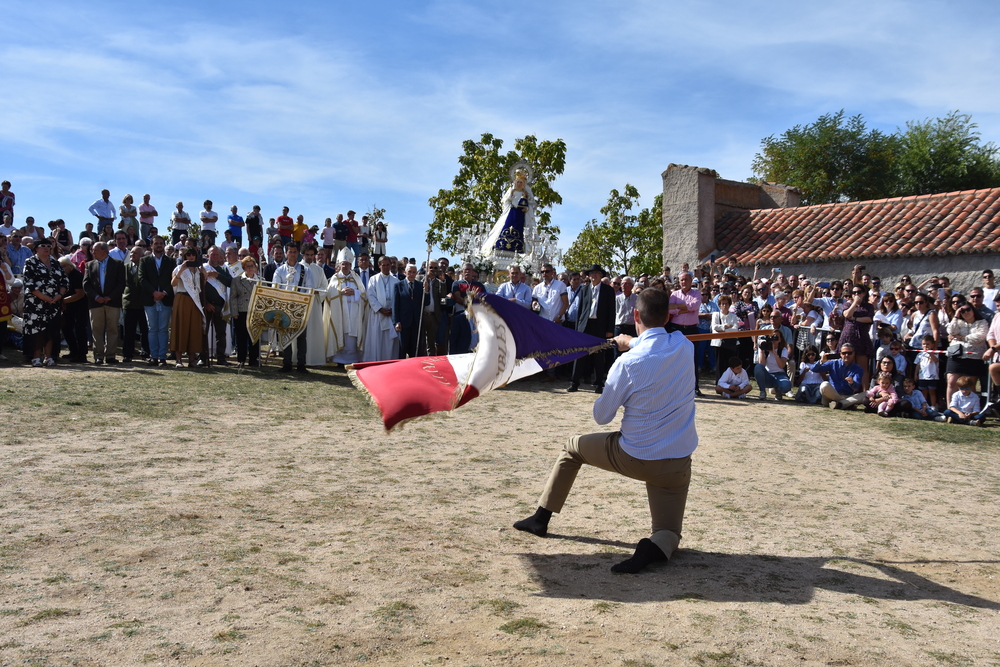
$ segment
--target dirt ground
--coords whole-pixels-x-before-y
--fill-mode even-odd
[[[934,424],[891,424],[879,417],[785,404],[699,399],[698,446],[681,550],[671,562],[636,576],[609,573],[648,532],[649,520],[642,484],[595,469],[584,469],[562,514],[554,517],[546,540],[515,531],[510,524],[533,510],[549,469],[568,435],[598,430],[589,413],[595,394],[529,381],[486,395],[456,413],[417,421],[390,435],[339,369],[290,378],[265,372],[4,368],[0,417],[8,427],[0,439],[0,665],[475,665],[879,665],[1000,665],[1000,481],[997,430]]]

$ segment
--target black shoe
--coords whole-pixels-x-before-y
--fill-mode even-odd
[[[704,394],[702,393],[700,389],[696,388],[695,393],[696,397],[703,398],[704,398]]]
[[[604,386],[605,385],[596,385],[595,388],[595,393],[598,394],[603,394]]]
[[[617,573],[624,573],[635,574],[639,572],[648,565],[655,562],[668,561],[667,557],[657,545],[647,538],[644,538],[640,540],[632,557],[611,567],[611,571]]]
[[[513,524],[514,528],[521,531],[528,532],[540,537],[545,537],[547,534],[547,528],[552,512],[538,506],[535,514],[522,520],[518,521]]]
[[[167,360],[166,359],[163,359],[159,360],[159,365],[163,367],[167,367],[169,365]]]
[[[289,366],[283,366],[277,370],[279,371],[277,372],[286,373],[290,372],[293,370],[292,366],[288,365]]]
[[[157,359],[150,358],[146,363],[150,366],[154,366],[154,367],[160,364],[160,361],[156,360]]]
[[[93,362],[94,365],[100,365],[105,362],[103,361],[105,360],[101,359],[95,358]]]
[[[575,382],[573,382],[567,390],[567,392],[577,392],[579,388],[579,383]]]
[[[217,360],[215,365],[220,366],[227,366],[232,364],[225,359],[219,359],[221,360]]]
[[[119,361],[115,358],[111,357],[106,359],[105,362],[108,365],[114,365],[119,363]]]
[[[297,372],[305,374],[305,373],[309,373],[309,372],[305,365],[298,365],[296,369]]]

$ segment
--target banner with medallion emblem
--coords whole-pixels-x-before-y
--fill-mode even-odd
[[[264,331],[269,329],[275,331],[277,350],[283,350],[295,340],[306,328],[313,305],[312,290],[304,291],[294,291],[271,286],[259,281],[254,287],[250,300],[247,318],[247,327],[251,342],[256,343]]]

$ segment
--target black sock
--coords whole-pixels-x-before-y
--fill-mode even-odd
[[[638,542],[635,552],[632,557],[611,567],[611,571],[617,573],[627,573],[634,574],[639,572],[651,563],[655,562],[666,561],[667,557],[657,545],[647,538],[643,538]]]
[[[548,523],[551,517],[552,512],[539,506],[536,511],[532,516],[514,523],[513,525],[516,529],[534,534],[540,537],[546,536]]]

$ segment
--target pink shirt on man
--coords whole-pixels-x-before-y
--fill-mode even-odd
[[[670,304],[683,304],[688,308],[687,312],[679,312],[675,310],[671,310],[670,323],[681,326],[697,325],[699,322],[699,313],[702,299],[699,291],[692,288],[685,294],[679,289],[672,292],[670,298]]]

